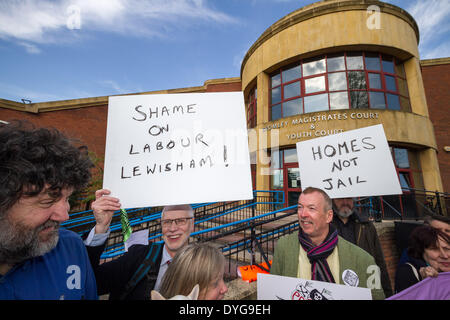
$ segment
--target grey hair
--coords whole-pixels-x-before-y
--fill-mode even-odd
[[[183,204],[181,205],[177,205],[165,206],[162,211],[161,216],[162,219],[163,217],[165,212],[172,211],[178,211],[182,210],[183,211],[187,211],[190,217],[194,217],[194,211],[191,205],[187,204]]]

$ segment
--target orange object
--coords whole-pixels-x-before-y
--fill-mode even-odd
[[[249,282],[252,282],[257,280],[257,273],[264,273],[268,274],[269,272],[265,270],[260,267],[261,266],[266,269],[270,270],[270,267],[266,264],[268,263],[261,263],[263,264],[256,265],[252,265],[242,266],[238,268],[242,280]],[[270,263],[270,266],[272,264],[272,260],[268,262]]]

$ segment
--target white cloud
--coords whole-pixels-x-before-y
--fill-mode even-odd
[[[46,89],[31,89],[28,87],[4,82],[0,82],[0,97],[4,99],[21,102],[21,99],[31,100],[33,103],[63,100],[67,100],[81,98],[92,97],[96,97],[100,96],[99,94],[77,88],[72,85],[58,90],[58,94],[49,93]],[[107,96],[107,93],[103,94]]]
[[[9,97],[19,97],[23,99],[31,100],[32,102],[47,101],[51,101],[69,99],[67,96],[56,95],[38,91],[34,90],[30,90],[26,88],[8,83],[4,83],[0,82],[0,96],[6,99],[13,99]]]
[[[24,47],[28,53],[33,54],[37,54],[41,53],[41,50],[35,45],[30,43],[22,42],[18,42],[19,45]]]
[[[135,0],[61,0],[57,1],[47,0],[1,0],[0,5],[0,39],[18,41],[31,53],[37,53],[38,49],[35,44],[52,43],[58,43],[72,41],[84,36],[90,36],[89,31],[99,31],[130,36],[147,37],[164,36],[171,30],[178,28],[185,28],[192,24],[204,23],[223,24],[237,23],[236,19],[224,13],[211,8],[205,0],[151,0],[147,1]]]
[[[106,88],[110,95],[111,94],[119,94],[132,93],[136,93],[143,92],[143,90],[141,86],[137,86],[130,84],[129,80],[127,79],[126,79],[122,81],[127,83],[126,85],[120,84],[117,81],[113,80],[102,80],[97,82],[101,85],[101,86]],[[113,93],[109,92],[111,88],[114,92]]]
[[[419,49],[421,54],[421,58],[429,58],[446,57],[450,56],[450,47],[448,43],[450,28],[450,21],[448,18],[450,15],[450,1],[444,0],[417,0],[405,9],[414,17],[419,27],[420,37]]]
[[[120,94],[121,93],[125,93],[126,91],[117,84],[118,83],[112,80],[103,80],[105,81],[100,81],[100,84],[106,87],[111,88],[115,91]]]
[[[421,59],[430,59],[445,58],[450,57],[450,45],[449,41],[444,43],[438,44],[438,45],[434,47],[426,48],[421,52]]]

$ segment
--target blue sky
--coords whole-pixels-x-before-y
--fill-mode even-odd
[[[0,0],[0,98],[16,101],[23,99],[39,102],[122,94],[203,85],[205,80],[240,76],[241,61],[248,49],[267,28],[279,19],[293,11],[315,1],[297,0],[62,0]],[[421,38],[419,47],[421,59],[450,57],[450,0],[392,0],[387,1],[408,11],[419,25]]]

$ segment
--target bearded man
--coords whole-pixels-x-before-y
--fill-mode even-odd
[[[368,218],[358,212],[355,208],[354,202],[352,198],[337,198],[333,200],[333,209],[334,215],[332,223],[337,230],[339,235],[348,241],[358,246],[366,251],[373,256],[381,271],[381,282],[385,296],[388,297],[393,294],[391,283],[389,278],[384,257],[376,230],[372,222],[369,221]]]
[[[80,237],[73,232],[60,228],[60,223],[68,219],[69,199],[73,191],[82,189],[89,181],[92,162],[85,156],[63,135],[59,131],[42,128],[36,129],[22,123],[0,124],[0,300],[15,299],[26,300],[97,299],[95,278],[86,249]]]

